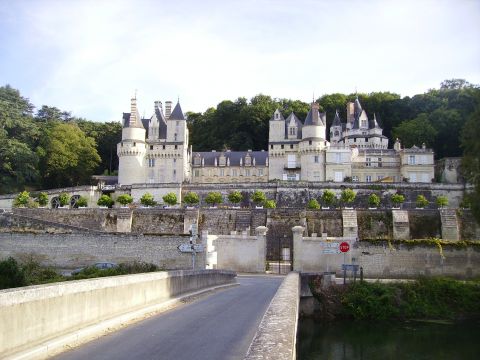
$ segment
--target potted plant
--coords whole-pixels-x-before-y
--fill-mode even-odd
[[[109,196],[104,194],[104,195],[101,196],[97,202],[97,205],[101,208],[110,208],[112,207],[114,203],[113,199]]]
[[[30,195],[29,192],[25,191],[19,193],[15,199],[14,198],[13,205],[15,207],[27,207],[28,204],[30,199]]]
[[[133,202],[133,198],[131,195],[127,194],[123,194],[119,196],[118,196],[116,200],[116,202],[120,203],[124,208],[126,207]]]
[[[263,206],[259,204],[263,204],[266,200],[266,196],[265,193],[259,190],[255,190],[253,194],[252,195],[251,200],[255,203],[256,207],[256,208],[260,209],[264,207]]]
[[[422,209],[426,207],[429,203],[429,202],[425,197],[424,195],[418,195],[416,199],[416,205],[417,209]]]
[[[273,200],[266,200],[264,203],[264,207],[268,209],[275,209],[276,207],[276,202]]]
[[[162,198],[164,202],[165,203],[170,207],[176,205],[177,203],[177,197],[175,193],[174,192],[170,192],[163,196]]]
[[[401,204],[405,201],[405,199],[404,195],[396,193],[391,196],[391,200],[393,205],[393,208],[398,209],[400,209]]]
[[[356,197],[356,196],[355,192],[351,189],[347,188],[347,189],[342,190],[341,195],[341,200],[344,205],[345,203],[345,209],[351,209],[354,207],[347,207],[347,204],[352,204],[354,201]]]
[[[58,198],[59,200],[59,204],[60,204],[59,208],[64,208],[62,209],[69,208],[70,197],[69,194],[65,193],[61,193]]]
[[[310,210],[316,210],[320,209],[320,205],[318,201],[315,199],[310,199],[307,205],[307,208]]]
[[[373,193],[371,193],[368,199],[369,209],[375,209],[379,206],[380,202],[380,197],[377,195]]]
[[[154,199],[153,195],[147,192],[148,193],[143,194],[141,198],[140,197],[140,201],[143,207],[149,207],[154,206],[156,205],[156,201]]]
[[[324,191],[321,198],[323,203],[326,206],[322,206],[322,209],[329,209],[331,205],[333,205],[335,201],[335,193],[332,191],[327,189],[327,190]]]
[[[184,196],[183,200],[186,205],[187,203],[187,208],[193,208],[193,206],[198,204],[200,201],[198,194],[194,192],[189,192]]]
[[[39,205],[39,207],[43,208],[47,207],[48,203],[48,197],[47,193],[44,192],[40,192],[37,198],[37,201]]]
[[[240,191],[233,191],[228,194],[228,199],[231,203],[236,204],[232,207],[235,208],[239,208],[238,204],[243,200],[243,196]]]
[[[209,192],[205,198],[205,202],[210,205],[211,208],[216,208],[216,204],[219,204],[223,202],[223,198],[220,192]]]
[[[443,208],[447,206],[448,206],[448,198],[445,196],[438,196],[436,200],[436,203],[439,208]]]
[[[86,197],[82,196],[77,200],[77,202],[76,203],[79,208],[86,208],[88,205],[88,201]]]

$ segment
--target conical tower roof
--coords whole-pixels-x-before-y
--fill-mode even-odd
[[[341,120],[337,109],[335,115],[332,125],[333,126],[341,126]]]
[[[180,101],[178,101],[169,118],[171,120],[185,120],[185,118],[179,102]]]

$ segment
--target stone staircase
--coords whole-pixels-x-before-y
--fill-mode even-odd
[[[346,237],[353,237],[358,238],[358,232],[357,215],[356,210],[342,210],[343,232],[343,236]]]
[[[237,210],[236,215],[235,230],[240,232],[243,231],[247,230],[251,225],[251,214],[249,210]]]
[[[455,209],[440,209],[441,224],[442,230],[442,239],[451,240],[459,240],[459,230],[457,218],[456,211]]]

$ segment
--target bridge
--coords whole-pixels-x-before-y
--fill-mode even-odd
[[[87,359],[295,359],[295,343],[300,291],[299,273],[291,273],[287,276],[257,275],[239,275],[228,271],[212,270],[141,274],[97,279],[83,280],[0,291],[0,330],[4,335],[0,341],[0,358],[5,359]]]

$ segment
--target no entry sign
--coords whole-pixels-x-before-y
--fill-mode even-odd
[[[346,242],[342,242],[341,244],[340,242],[339,248],[341,252],[345,253],[349,251],[350,247],[348,243]]]

